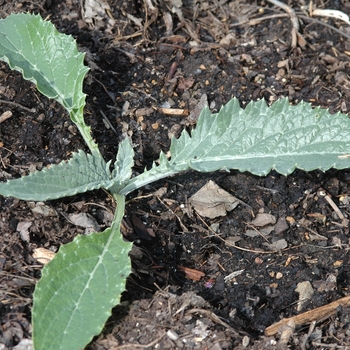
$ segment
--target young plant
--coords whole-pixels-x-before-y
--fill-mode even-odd
[[[208,108],[203,109],[195,129],[189,134],[184,130],[178,139],[172,139],[170,149],[170,160],[161,152],[158,165],[133,178],[132,173],[134,152],[128,138],[121,143],[111,171],[111,163],[104,160],[83,119],[85,96],[82,91],[83,79],[88,70],[83,64],[84,55],[78,52],[76,44],[72,37],[59,33],[51,23],[29,14],[17,14],[0,20],[0,59],[8,63],[10,68],[20,71],[24,78],[33,82],[41,93],[59,102],[65,107],[90,149],[90,155],[80,150],[69,160],[23,177],[0,184],[0,194],[26,200],[40,201],[60,198],[100,188],[108,190],[115,200],[117,207],[112,226],[101,233],[93,233],[87,236],[78,236],[70,243],[61,247],[53,260],[43,268],[41,278],[35,288],[32,314],[34,350],[65,349],[82,349],[101,331],[114,306],[118,304],[131,268],[128,254],[132,245],[122,239],[120,228],[125,206],[125,195],[138,188],[163,178],[191,169],[203,172],[211,172],[221,169],[236,169],[258,175],[265,175],[274,169],[285,176],[298,168],[307,171],[318,169],[325,171],[332,167],[341,169],[350,167],[350,122],[346,115],[337,114],[331,115],[325,110],[319,108],[313,109],[306,102],[291,107],[287,99],[278,100],[270,107],[263,101],[249,103],[245,109],[241,109],[237,99],[233,99],[216,114],[211,114]]]

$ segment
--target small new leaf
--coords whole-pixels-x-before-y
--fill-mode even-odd
[[[118,193],[120,188],[131,178],[132,174],[132,168],[134,164],[134,152],[131,143],[131,141],[127,138],[120,143],[115,163],[114,164],[114,169],[112,173],[112,177],[115,182],[115,186],[111,190],[116,193]]]
[[[97,189],[102,187],[107,189],[113,185],[113,181],[110,178],[109,164],[106,164],[102,157],[95,154],[93,155],[87,154],[80,150],[78,153],[74,153],[72,158],[67,162],[64,161],[59,164],[51,166],[40,171],[35,172],[21,178],[7,181],[6,183],[0,183],[0,194],[4,196],[10,196],[21,199],[26,200],[42,201],[50,199],[55,199],[73,195],[77,193],[83,193],[87,191]]]

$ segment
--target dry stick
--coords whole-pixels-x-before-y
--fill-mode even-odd
[[[229,28],[234,27],[246,24],[251,25],[256,25],[265,20],[268,20],[278,18],[284,18],[289,16],[286,14],[276,14],[274,15],[266,16],[249,20],[247,20],[237,23],[231,24]],[[346,38],[350,39],[350,35],[349,35],[345,33],[333,26],[319,20],[318,19],[299,14],[298,17],[307,21],[316,23],[324,26],[331,29],[332,30],[345,37]]]
[[[161,107],[159,107],[155,109],[160,113],[167,115],[180,116],[188,116],[189,112],[187,109],[177,109]]]
[[[262,254],[273,254],[278,252],[278,250],[270,251],[258,251],[241,247],[235,245],[227,241],[218,235],[202,218],[196,210],[195,212],[198,217],[207,228],[208,230],[212,232],[215,237],[219,239],[227,245],[231,247],[235,248],[239,250],[246,251],[251,253]]]
[[[318,193],[319,195],[324,197],[324,198],[336,213],[338,216],[342,221],[342,225],[343,227],[347,227],[349,223],[349,220],[346,218],[344,216],[338,207],[327,193],[322,193],[325,191],[318,191]]]
[[[30,109],[18,103],[10,101],[2,100],[0,100],[0,104],[6,104],[14,106],[22,109],[26,111],[31,113],[35,113],[36,111],[35,107]]]
[[[13,116],[11,115],[13,115],[11,111],[6,111],[0,115],[0,124],[2,123],[11,117]]]
[[[280,321],[270,326],[265,329],[265,336],[272,336],[276,334],[284,327],[290,322],[295,323],[295,326],[301,326],[305,324],[308,324],[314,321],[319,321],[324,318],[328,318],[336,313],[339,306],[348,307],[350,306],[350,295],[345,297],[331,303],[315,309],[303,313],[292,317],[283,319]]]
[[[181,227],[184,232],[189,232],[189,231],[185,225],[183,223],[180,217],[167,205],[163,202],[159,196],[156,196],[157,199],[172,213],[178,220]]]
[[[319,20],[315,18],[310,17],[302,15],[299,15],[299,18],[301,18],[305,20],[319,24],[331,29],[332,30],[345,37],[349,39],[350,39],[350,35],[349,35],[345,33],[333,26]]]
[[[191,315],[189,314],[197,313],[206,316],[206,317],[211,319],[214,322],[221,325],[234,334],[236,337],[241,338],[241,335],[234,329],[226,323],[219,318],[215,313],[209,310],[195,308],[186,312],[186,315]]]
[[[151,0],[145,0],[145,2],[149,9],[151,13],[155,13],[157,12],[157,8],[153,5]]]
[[[291,33],[292,37],[292,41],[291,45],[293,49],[297,46],[299,31],[299,25],[298,18],[294,10],[289,6],[277,0],[266,0],[269,2],[281,8],[286,11],[289,15],[292,23],[292,29]]]

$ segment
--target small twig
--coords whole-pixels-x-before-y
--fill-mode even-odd
[[[12,101],[0,100],[0,103],[5,104],[11,105],[22,109],[26,111],[31,113],[35,113],[36,111],[35,107],[30,109],[18,103]]]
[[[271,243],[256,227],[246,222],[244,222],[248,227],[252,229],[260,235],[264,240],[270,244],[271,244]]]
[[[188,315],[196,313],[203,315],[211,320],[216,323],[219,324],[224,327],[229,331],[233,333],[236,337],[241,338],[241,335],[234,329],[229,325],[223,321],[213,312],[209,310],[208,310],[196,308],[186,311],[186,315]]]
[[[301,226],[301,227],[310,232],[316,236],[319,237],[320,240],[328,240],[328,238],[324,236],[321,235],[314,230],[313,230],[306,226],[302,225]]]
[[[347,227],[349,223],[349,220],[346,218],[344,216],[338,207],[331,198],[325,191],[321,190],[319,190],[318,193],[318,195],[324,197],[324,198],[336,213],[338,216],[342,221],[342,225],[343,227]]]
[[[131,87],[129,88],[137,91],[146,95],[146,97],[155,101],[156,102],[158,102],[155,98],[150,95],[152,94],[147,93],[143,90],[140,89],[133,86],[129,86]]]
[[[327,318],[336,313],[339,306],[348,307],[350,306],[350,295],[345,297],[331,303],[318,308],[314,309],[292,317],[283,319],[280,321],[270,326],[265,329],[265,336],[272,336],[278,333],[283,326],[287,325],[291,321],[295,323],[296,326],[301,326],[305,324],[308,324],[314,321],[319,321],[322,319]]]
[[[212,232],[214,236],[218,238],[222,241],[227,245],[231,247],[235,248],[239,250],[246,251],[251,253],[262,254],[271,254],[279,252],[277,251],[279,250],[271,251],[258,251],[250,249],[240,247],[230,243],[231,242],[226,241],[219,235],[208,225],[207,224],[198,213],[199,212],[195,211],[198,217],[207,228]]]
[[[290,17],[292,24],[292,32],[291,30],[292,40],[291,47],[294,48],[297,46],[298,40],[298,36],[300,36],[299,31],[299,25],[298,18],[294,10],[289,6],[277,0],[266,0],[269,2],[281,8],[287,12]]]
[[[278,18],[282,18],[289,17],[288,15],[283,13],[284,14],[277,14],[260,17],[255,18],[247,20],[244,20],[240,22],[231,24],[229,26],[230,28],[243,25],[248,24],[249,26],[256,25],[263,21]]]
[[[260,186],[256,186],[256,188],[261,189],[261,190],[271,192],[273,194],[279,193],[279,191],[277,190],[272,189]]]
[[[230,24],[230,28],[246,24],[250,25],[256,25],[263,21],[278,18],[282,18],[289,17],[289,15],[287,14],[274,14],[276,15],[271,15],[252,19],[232,24]],[[345,33],[333,26],[314,18],[303,15],[298,14],[298,17],[307,21],[316,23],[324,26],[336,32],[346,38],[350,39],[350,35],[349,35]]]
[[[349,35],[345,33],[333,26],[321,21],[317,19],[302,15],[299,15],[299,18],[301,18],[305,20],[319,24],[331,29],[332,30],[345,37],[349,39],[350,39],[350,35]]]
[[[182,223],[182,221],[178,215],[167,205],[161,200],[159,196],[156,196],[159,201],[175,216],[178,220],[181,227],[184,232],[189,232],[189,231],[186,226]]]
[[[180,109],[168,108],[159,107],[155,108],[158,112],[166,115],[181,116],[188,116],[189,112],[187,109]]]
[[[103,112],[101,109],[100,112],[102,114],[104,122],[111,128],[116,135],[118,135],[117,131],[116,130],[113,126],[109,120]]]
[[[8,119],[13,115],[11,111],[7,111],[3,112],[0,116],[0,124],[2,123]]]
[[[113,49],[115,49],[115,50],[120,52],[124,54],[130,59],[131,63],[135,63],[139,61],[138,60],[136,56],[136,55],[133,54],[120,48],[117,47]]]
[[[103,88],[107,94],[110,99],[111,99],[114,104],[115,102],[115,100],[111,95],[103,83],[94,77],[92,75],[93,80],[94,80],[100,84]]]

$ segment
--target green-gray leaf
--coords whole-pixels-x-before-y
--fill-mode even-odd
[[[114,169],[112,173],[112,177],[115,182],[115,186],[111,190],[116,193],[118,193],[120,188],[131,178],[132,172],[132,168],[134,164],[134,152],[129,138],[126,138],[120,143],[115,163],[114,164]]]
[[[91,340],[93,336],[100,333],[106,320],[110,316],[112,307],[119,303],[121,294],[125,289],[125,282],[132,269],[128,253],[133,245],[124,241],[120,232],[120,225],[124,210],[124,196],[119,196],[117,213],[113,225],[102,233],[94,233],[87,236],[77,236],[73,242],[61,247],[58,254],[42,271],[42,277],[36,286],[34,294],[33,314],[33,340],[35,350],[74,350],[83,349]]]
[[[98,153],[98,149],[90,134],[90,129],[85,123],[83,117],[83,109],[85,105],[85,95],[82,89],[84,76],[89,69],[83,64],[84,54],[78,51],[75,40],[70,36],[58,32],[52,23],[44,20],[38,15],[32,15],[27,13],[13,14],[4,19],[0,19],[0,59],[8,63],[11,69],[19,70],[24,78],[34,83],[39,91],[49,98],[55,99],[67,109],[72,120],[77,126],[92,153]]]
[[[269,108],[264,101],[250,102],[245,109],[240,108],[238,100],[234,98],[216,114],[211,114],[208,108],[204,109],[199,117],[196,129],[192,131],[191,136],[184,130],[179,139],[173,139],[170,147],[171,161],[167,160],[165,156],[161,155],[159,166],[155,166],[150,170],[130,180],[121,193],[125,194],[148,183],[185,170],[192,169],[203,172],[210,172],[222,169],[237,169],[241,171],[248,171],[257,175],[265,175],[273,169],[282,174],[288,175],[297,168],[307,171],[318,169],[325,171],[333,167],[339,169],[350,168],[350,157],[343,156],[350,152],[350,121],[348,117],[339,113],[332,115],[327,110],[318,108],[312,109],[310,104],[302,102],[294,107],[290,105],[288,99],[278,100]]]
[[[0,183],[0,194],[4,196],[10,196],[21,199],[26,200],[42,201],[50,199],[55,199],[73,195],[77,193],[83,193],[87,191],[97,189],[102,187],[107,189],[114,184],[110,179],[109,164],[106,164],[102,157],[96,154],[93,155],[85,154],[81,149],[78,153],[74,153],[72,158],[67,162],[64,161],[59,164],[57,164],[18,179],[10,180],[5,183]]]
[[[82,82],[88,68],[83,65],[84,54],[78,51],[74,39],[70,36],[59,33],[52,24],[51,22],[45,21],[38,15],[35,16],[28,13],[23,13],[12,15],[0,21],[0,57],[8,63],[11,69],[15,69],[21,72],[24,78],[33,82],[37,87],[39,91],[48,97],[56,100],[62,104],[69,112],[85,105],[85,94],[82,93]]]

